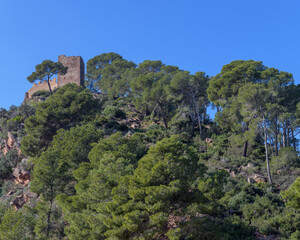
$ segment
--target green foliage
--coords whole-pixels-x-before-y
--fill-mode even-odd
[[[300,225],[299,200],[299,177],[291,184],[300,173],[299,158],[297,148],[300,125],[300,85],[294,85],[292,74],[264,66],[262,62],[238,60],[224,66],[217,76],[210,78],[203,72],[190,73],[175,66],[166,66],[160,60],[154,61],[147,60],[137,65],[115,53],[104,53],[87,61],[86,83],[90,90],[71,84],[65,85],[49,97],[47,92],[36,92],[35,96],[47,96],[46,102],[26,102],[19,107],[13,106],[8,110],[0,109],[0,148],[9,150],[6,155],[0,154],[0,184],[1,188],[0,223],[0,239],[68,239],[72,240],[119,239],[166,239],[175,240],[254,239],[254,231],[264,234],[275,234],[284,239],[298,239]],[[49,81],[52,75],[66,72],[59,65],[50,61],[46,61],[36,67],[37,71],[27,78],[32,82],[36,80]],[[5,205],[29,190],[37,193],[37,199],[32,199],[16,212]],[[31,173],[31,182],[25,187],[14,183],[12,169],[17,166]],[[8,143],[11,135],[15,139],[14,148],[22,141],[22,151],[29,159],[21,162],[17,150],[11,150]],[[247,183],[247,178],[257,180],[254,176],[272,176],[275,184],[258,183]],[[215,120],[211,121],[206,111],[212,101],[217,110]]]
[[[1,155],[0,158],[0,180],[3,180],[11,177],[12,175],[12,170],[17,164],[20,160],[17,150],[12,150],[6,153],[8,154],[5,155]]]
[[[24,240],[28,240],[33,239],[34,234],[33,231],[33,227],[34,225],[33,220],[33,216],[26,214],[26,212],[22,211],[17,211],[12,208],[8,208],[5,213],[1,219],[0,228],[0,239],[3,240],[13,240],[17,239]]]
[[[105,232],[105,236],[113,238],[129,239],[133,233],[136,239],[141,238],[149,238],[154,239],[164,235],[169,216],[173,214],[182,217],[181,211],[195,200],[193,192],[197,190],[193,184],[197,178],[203,176],[205,169],[204,165],[198,164],[198,158],[194,149],[183,144],[178,137],[174,136],[173,137],[164,139],[156,144],[155,147],[151,148],[145,156],[140,160],[137,168],[132,176],[125,177],[117,188],[113,189],[112,202],[108,203],[107,207],[111,213],[111,217],[106,219],[105,222],[109,229]],[[168,232],[168,235],[174,235],[174,232]]]
[[[284,172],[290,173],[292,169],[298,168],[300,167],[300,163],[298,153],[296,150],[291,147],[287,148],[280,149],[279,154],[278,156],[274,156],[271,161],[272,170],[275,172],[279,170],[281,170],[281,172],[286,171]]]
[[[111,200],[111,192],[113,188],[117,186],[122,176],[130,175],[136,167],[138,161],[145,153],[147,149],[143,142],[144,135],[137,133],[130,137],[123,137],[121,133],[116,133],[106,139],[102,139],[96,144],[90,152],[89,157],[90,162],[82,163],[78,169],[73,172],[75,177],[79,182],[75,185],[76,189],[77,195],[69,197],[65,194],[60,195],[58,199],[65,215],[65,219],[69,220],[70,225],[67,229],[67,234],[70,239],[91,239],[95,238],[99,239],[103,239],[103,234],[107,229],[103,222],[103,218],[105,218],[107,213],[106,206]]]
[[[57,91],[53,96],[49,97],[46,101],[39,104],[36,111],[36,114],[25,121],[25,129],[28,135],[23,138],[22,143],[22,151],[26,156],[37,157],[48,147],[57,131],[62,128],[64,129],[68,129],[75,125],[88,120],[95,115],[99,107],[97,100],[95,100],[90,92],[74,84],[67,84]]]
[[[69,130],[60,129],[55,136],[51,145],[46,151],[42,153],[40,157],[34,159],[34,165],[33,178],[31,184],[31,190],[42,196],[42,201],[37,206],[37,210],[39,216],[35,232],[39,235],[47,237],[57,235],[56,232],[63,232],[63,226],[60,225],[53,227],[61,216],[60,210],[58,207],[54,208],[53,203],[57,195],[61,193],[69,194],[69,195],[75,192],[74,186],[75,182],[75,178],[73,176],[73,171],[77,169],[81,163],[88,161],[88,155],[92,147],[92,143],[97,142],[102,133],[91,124],[86,124],[88,125],[79,126],[72,128]]]
[[[103,68],[102,73],[101,80],[98,85],[101,90],[101,91],[106,92],[111,99],[116,98],[121,96],[125,96],[130,92],[130,88],[129,83],[127,79],[127,70],[135,68],[137,66],[133,62],[122,59],[123,60],[116,60],[111,63],[112,64],[107,65]]]
[[[34,159],[35,167],[33,173],[33,180],[31,184],[31,189],[37,193],[42,195],[45,200],[49,200],[54,199],[57,194],[60,193],[71,190],[71,186],[68,185],[73,179],[72,171],[78,168],[79,165],[83,162],[88,162],[87,157],[92,147],[91,144],[100,138],[101,134],[93,125],[89,124],[72,128],[68,131],[63,129],[59,130],[51,145],[46,151],[42,153],[41,157]]]
[[[203,194],[207,199],[211,201],[220,199],[225,194],[224,190],[224,186],[227,180],[228,174],[225,170],[219,170],[219,171],[209,174],[209,176],[200,180],[198,184],[198,188]]]
[[[273,156],[271,160],[271,167],[274,180],[276,184],[280,185],[280,189],[286,190],[295,180],[299,175],[300,165],[300,163],[298,153],[294,148],[290,147],[286,147],[279,150],[279,152],[278,156]]]
[[[48,84],[50,93],[52,94],[52,90],[49,82],[51,78],[59,73],[64,75],[67,71],[67,67],[64,67],[62,63],[58,62],[54,62],[50,60],[45,60],[40,64],[36,65],[35,69],[36,71],[31,74],[31,75],[27,77],[27,80],[32,83],[38,80],[47,82]]]
[[[181,72],[177,71],[172,78],[172,79],[168,88],[169,97],[176,102],[180,103],[181,106],[189,110],[188,112],[189,118],[193,121],[193,126],[198,125],[200,133],[202,139],[202,123],[205,123],[206,113],[207,108],[209,104],[206,91],[208,86],[209,78],[204,72],[198,72],[194,75],[190,75],[189,72]]]
[[[109,119],[116,118],[126,118],[126,115],[122,110],[115,106],[108,105],[108,107],[107,105],[103,111],[104,116],[108,117]]]
[[[140,64],[133,74],[137,76],[131,78],[130,85],[134,98],[133,102],[137,109],[138,110],[143,112],[146,116],[151,114],[153,116],[157,116],[162,119],[165,127],[169,127],[167,123],[170,117],[173,108],[171,100],[169,99],[167,89],[173,75],[178,69],[174,67],[170,66],[164,66],[161,61],[151,61],[147,60]]]
[[[230,102],[233,97],[237,96],[240,87],[248,83],[255,83],[261,81],[261,73],[265,68],[262,62],[250,60],[248,61],[238,60],[232,62],[229,64],[223,66],[221,72],[215,77],[210,81],[209,86],[207,91],[209,99],[216,105],[224,107]]]
[[[105,66],[110,64],[117,60],[121,60],[124,58],[118,54],[112,52],[110,53],[106,53],[96,56],[88,61],[87,64],[87,85],[90,90],[95,91],[97,92],[99,87],[101,84],[102,72]]]
[[[35,108],[27,103],[25,101],[20,107],[12,106],[11,106],[9,110],[2,109],[0,115],[0,144],[4,144],[7,139],[9,133],[13,135],[17,138],[17,137],[21,138],[25,135],[24,128],[24,121],[35,113]]]
[[[243,215],[245,219],[246,222],[253,225],[253,226],[257,226],[262,233],[267,234],[271,234],[278,233],[278,231],[275,227],[272,222],[272,217],[275,215],[279,214],[281,209],[279,200],[270,198],[270,196],[256,196],[254,202],[255,203],[246,204],[243,208]]]
[[[167,137],[168,134],[163,127],[157,125],[153,125],[149,127],[148,127],[146,132],[145,135],[147,139],[148,142],[150,142],[154,143],[161,140],[166,137]]]
[[[286,204],[287,206],[294,207],[299,209],[300,207],[300,177],[298,177],[295,181],[290,187],[289,189],[283,192],[282,193],[283,198],[286,199],[287,203]]]
[[[49,97],[50,95],[51,94],[47,91],[43,90],[39,90],[35,92],[32,94],[32,97]]]
[[[278,230],[277,231],[281,233],[282,237],[287,238],[291,237],[297,234],[295,234],[300,227],[300,213],[299,209],[287,208],[286,207],[281,213],[276,216],[274,216],[272,221],[274,225],[274,228]]]
[[[65,236],[64,231],[64,227],[65,223],[63,218],[62,216],[61,209],[57,206],[55,202],[51,203],[43,201],[39,201],[34,209],[37,215],[36,222],[34,228],[34,232],[36,235],[38,240],[39,239],[61,239]]]
[[[298,230],[292,234],[289,240],[296,240],[300,239],[300,231]]]

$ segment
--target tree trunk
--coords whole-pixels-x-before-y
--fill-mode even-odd
[[[282,139],[283,143],[283,147],[286,147],[286,126],[284,122],[283,124],[283,141]]]
[[[192,135],[194,138],[195,130],[195,120],[193,116],[192,115],[191,113],[190,117],[192,121]]]
[[[265,152],[267,167],[268,180],[271,185],[272,183],[271,175],[270,171],[269,158],[268,154],[267,141],[267,132],[265,120],[265,118],[263,115],[263,122],[264,134],[264,138]]]
[[[165,128],[168,129],[167,121],[167,117],[163,110],[163,109],[160,103],[159,102],[157,103],[161,114],[162,115]]]
[[[199,130],[200,136],[201,141],[202,139],[202,130],[201,121],[199,113],[199,111],[197,111],[197,113],[198,117],[197,115],[198,120]]]
[[[168,129],[167,121],[165,116],[163,116],[163,121],[166,129]]]
[[[197,115],[199,130],[200,136],[201,141],[202,139],[202,133],[201,120],[198,105],[197,107],[197,103],[194,94],[193,97],[193,104],[195,108],[195,111]]]
[[[53,95],[53,94],[50,83],[50,79],[47,80],[47,81],[49,89],[51,95]]]
[[[195,131],[194,127],[195,129],[195,125],[193,121],[192,130],[192,134],[191,134],[194,138]]]
[[[203,113],[203,118],[202,122],[205,126],[205,122],[207,110],[207,106],[205,105]]]
[[[246,142],[245,140],[243,147],[243,151],[242,155],[243,157],[247,157],[247,151],[248,145],[248,141],[246,138]],[[248,132],[248,124],[246,124],[246,127],[243,129],[243,133],[244,135],[247,130]]]
[[[50,200],[50,209],[47,215],[47,224],[46,233],[46,237],[49,237],[50,229],[50,225],[52,210],[52,206],[53,200]]]
[[[149,114],[148,105],[146,105],[146,107],[144,117],[148,116]]]
[[[243,148],[243,157],[247,157],[247,151],[248,145],[248,141],[247,139],[244,143]]]
[[[292,128],[291,133],[292,133],[293,145],[293,146],[296,151],[296,140],[294,136],[294,132]]]
[[[275,134],[275,155],[278,156],[278,128],[277,119],[276,119]]]
[[[291,146],[290,145],[290,140],[289,135],[290,137],[290,131],[287,125],[287,147]]]

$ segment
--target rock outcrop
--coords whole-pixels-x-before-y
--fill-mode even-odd
[[[14,181],[17,184],[21,184],[19,185],[27,186],[30,181],[30,173],[17,167],[13,169],[13,174],[15,178]]]
[[[3,147],[1,149],[1,145],[0,148],[0,152],[1,150],[3,154],[6,155],[7,153],[8,152],[14,149],[16,149],[18,152],[20,156],[21,152],[20,147],[20,142],[17,136],[16,138],[11,132],[8,132],[7,136],[7,140],[5,142]]]
[[[24,193],[19,195],[14,198],[14,200],[10,202],[10,206],[14,207],[17,210],[23,207],[26,203],[30,202],[30,200],[37,197],[37,195],[36,194],[29,191],[28,191]]]

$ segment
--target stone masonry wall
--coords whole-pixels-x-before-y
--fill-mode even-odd
[[[84,86],[84,63],[81,57],[79,56],[74,56],[66,57],[65,55],[61,55],[58,57],[58,61],[62,63],[63,65],[68,67],[67,74],[63,75],[58,74],[58,87],[60,87],[68,83],[74,83],[80,86]]]
[[[49,91],[49,87],[47,82],[39,82],[36,84],[35,82],[32,87],[27,93],[28,93],[27,98],[31,98],[33,93],[40,90],[44,90]],[[54,79],[50,80],[50,85],[52,90],[53,90],[58,87],[57,80],[56,82],[56,78],[52,78]]]
[[[85,72],[83,59],[79,56],[72,56],[68,57],[64,55],[60,55],[57,60],[63,64],[63,65],[68,67],[67,73],[64,75],[57,74],[57,82],[55,77],[53,80],[50,80],[50,85],[52,90],[53,90],[58,87],[61,87],[68,83],[74,83],[80,86],[84,86],[84,70]],[[38,84],[34,83],[32,88],[27,92],[25,94],[25,100],[31,98],[33,93],[40,90],[44,90],[48,91],[49,89],[47,82],[38,82]]]

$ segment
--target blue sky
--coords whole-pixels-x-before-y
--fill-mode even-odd
[[[0,99],[0,107],[7,108],[13,104],[20,105],[24,98],[24,93],[32,86],[26,79],[34,70],[34,66],[46,59],[57,61],[58,55],[64,54],[68,56],[82,56],[85,62],[97,55],[107,52],[117,52],[126,59],[139,63],[145,60],[161,60],[166,64],[175,65],[182,69],[192,72],[203,71],[212,77],[220,72],[222,66],[234,60],[241,59],[246,60],[250,59],[263,61],[266,66],[273,67],[293,73],[296,83],[300,84],[300,0],[283,1],[275,0],[217,0],[213,1],[191,0],[182,1],[160,0],[145,1],[127,0],[110,1],[92,0],[81,1],[75,0],[28,1],[20,0],[11,1],[5,0],[0,0],[0,68],[1,76]]]

